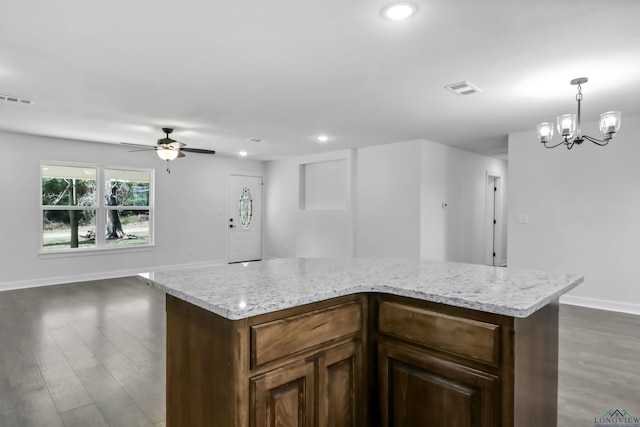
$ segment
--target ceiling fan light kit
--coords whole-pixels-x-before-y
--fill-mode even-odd
[[[214,150],[201,149],[197,148],[186,148],[186,144],[176,141],[168,136],[173,132],[173,128],[162,128],[162,129],[166,136],[158,140],[156,146],[143,145],[126,143],[122,143],[120,144],[141,148],[141,150],[132,150],[135,151],[140,151],[155,150],[159,158],[168,162],[180,157],[185,157],[184,152],[190,152],[204,154],[216,154]],[[170,173],[169,167],[166,171]]]
[[[166,161],[170,161],[176,159],[178,156],[180,149],[183,145],[172,139],[168,136],[174,131],[170,128],[163,128],[162,131],[166,133],[166,137],[158,140],[157,145],[156,152],[159,158]]]
[[[168,148],[162,148],[157,150],[156,151],[156,152],[159,158],[163,160],[169,161],[173,160],[178,157],[178,151],[174,149]]]
[[[571,85],[578,85],[578,92],[576,95],[576,100],[578,104],[577,114],[567,114],[558,116],[556,120],[558,132],[563,139],[558,143],[554,145],[548,145],[553,136],[554,131],[554,127],[553,123],[547,122],[541,123],[537,125],[538,137],[541,143],[547,148],[554,148],[562,145],[566,145],[567,149],[571,149],[575,144],[579,145],[586,140],[600,146],[606,146],[620,128],[621,120],[621,111],[611,111],[600,114],[600,131],[603,139],[598,139],[587,135],[583,135],[581,129],[581,112],[582,90],[581,85],[589,81],[587,77],[580,77],[570,81]]]

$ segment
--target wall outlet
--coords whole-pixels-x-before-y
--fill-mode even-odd
[[[528,222],[528,215],[526,214],[518,214],[517,217],[517,223],[520,224],[527,224]]]

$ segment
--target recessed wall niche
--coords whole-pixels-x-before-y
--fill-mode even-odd
[[[300,193],[299,198],[301,210],[347,210],[347,191],[348,187],[347,172],[347,162],[345,159],[337,160],[309,163],[300,165],[299,179],[300,179]]]

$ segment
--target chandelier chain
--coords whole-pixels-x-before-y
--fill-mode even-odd
[[[578,84],[578,93],[576,95],[576,101],[581,101],[583,96],[582,95],[582,89],[580,84]]]

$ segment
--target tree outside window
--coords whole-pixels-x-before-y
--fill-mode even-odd
[[[152,210],[152,172],[148,170],[119,169],[90,165],[43,164],[41,187],[43,220],[42,231],[42,249],[46,251],[54,250],[85,249],[139,245],[149,245],[152,241],[151,237],[150,218]],[[100,181],[104,182],[103,186],[96,185]]]

